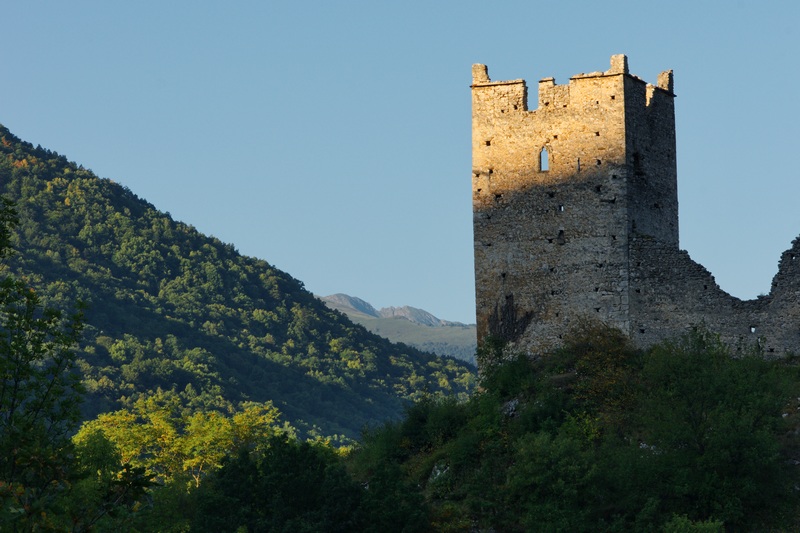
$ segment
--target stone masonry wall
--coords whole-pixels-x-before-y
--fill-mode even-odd
[[[625,56],[612,56],[610,70],[573,76],[566,85],[557,85],[551,77],[538,82],[537,109],[528,110],[528,91],[524,80],[492,82],[484,65],[473,65],[472,101],[473,198],[477,319],[479,342],[488,335],[502,337],[529,353],[554,348],[573,323],[588,316],[620,328],[643,347],[703,324],[737,347],[759,345],[767,354],[800,351],[800,238],[784,255],[770,295],[746,303],[720,290],[710,273],[678,248],[678,217],[673,80],[671,71],[662,72],[655,87],[630,74]]]

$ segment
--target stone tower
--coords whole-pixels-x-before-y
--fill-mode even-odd
[[[630,294],[629,241],[634,231],[678,247],[678,211],[672,71],[663,72],[656,87],[629,73],[625,55],[615,55],[608,71],[573,76],[567,85],[556,85],[552,77],[539,81],[537,109],[528,109],[525,80],[492,82],[484,65],[473,65],[472,106],[473,193],[478,339],[490,334],[531,347],[553,346],[573,321],[588,314],[628,332],[630,328]]]
[[[573,76],[566,85],[556,85],[552,77],[539,81],[537,109],[529,109],[525,80],[491,81],[485,65],[473,65],[472,106],[473,201],[477,321],[479,343],[488,335],[499,337],[530,353],[553,348],[576,321],[589,317],[619,328],[643,347],[702,325],[720,334],[723,340],[738,348],[756,344],[766,353],[800,353],[800,238],[784,253],[770,295],[744,302],[722,291],[710,273],[679,248],[673,71],[662,72],[654,86],[629,73],[625,55],[614,55],[609,70]]]

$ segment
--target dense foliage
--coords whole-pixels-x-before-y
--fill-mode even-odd
[[[141,396],[171,391],[193,410],[237,411],[245,402],[272,403],[301,431],[357,436],[362,427],[401,415],[403,402],[429,393],[466,394],[475,378],[471,368],[453,360],[434,357],[406,346],[398,346],[371,334],[314,298],[298,281],[261,260],[242,256],[232,246],[198,233],[193,227],[173,220],[120,185],[102,178],[50,151],[22,142],[0,125],[0,193],[16,202],[20,225],[6,237],[20,253],[8,260],[13,271],[33,286],[44,303],[56,309],[68,309],[73,301],[86,301],[86,328],[76,361],[89,396],[82,413],[86,417],[121,408],[131,409]]]
[[[365,481],[394,464],[403,474],[402,479],[425,499],[431,528],[441,531],[489,530],[508,531],[722,531],[723,526],[729,530],[795,530],[798,472],[789,459],[797,441],[797,374],[790,362],[769,362],[757,356],[734,358],[712,335],[700,333],[641,352],[633,349],[623,335],[603,327],[576,332],[558,354],[533,360],[521,356],[485,369],[481,392],[465,404],[452,401],[424,401],[412,406],[404,420],[367,434],[362,449],[351,459],[355,478]]]
[[[74,348],[84,324],[79,310],[68,316],[53,308],[44,306],[36,291],[23,280],[11,275],[0,263],[0,413],[0,530],[25,531],[44,529],[82,531],[102,518],[126,509],[144,495],[144,490],[149,484],[143,470],[133,470],[127,465],[114,464],[114,476],[99,473],[107,471],[93,458],[105,463],[108,456],[97,443],[84,447],[73,445],[70,436],[79,422],[79,406],[83,392],[77,372]],[[13,203],[0,197],[0,259],[10,256],[9,238],[17,217]]]

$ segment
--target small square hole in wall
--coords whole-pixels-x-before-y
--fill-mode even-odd
[[[491,146],[491,142],[490,140],[486,140],[485,142],[485,146]]]
[[[553,135],[553,139],[556,140],[558,139],[558,135]]]
[[[554,198],[555,194],[555,192],[551,192],[553,191],[547,193],[547,194],[549,198]]]
[[[513,109],[516,110],[518,109],[518,107],[515,103],[515,105],[513,105]]]
[[[565,209],[564,205],[559,205],[558,207],[558,211],[561,212],[563,212]]]
[[[602,308],[595,308],[595,311],[599,313],[601,309]]]
[[[599,193],[602,191],[602,185],[598,185],[595,187],[595,191]]]
[[[611,95],[610,98],[611,100],[615,100],[615,95]]]
[[[645,333],[645,329],[641,328],[640,327],[639,331],[642,335],[643,334]]]
[[[598,130],[596,133],[595,131],[595,136],[600,136],[600,134]]]
[[[489,168],[488,171],[489,174],[493,174],[494,170],[493,172],[493,168]]]
[[[602,164],[600,159],[596,159],[596,165],[599,166]]]

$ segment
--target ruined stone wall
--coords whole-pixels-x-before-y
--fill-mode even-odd
[[[566,85],[557,85],[551,77],[538,82],[537,109],[528,110],[528,91],[524,80],[492,82],[484,65],[473,65],[472,102],[473,195],[477,318],[479,342],[489,334],[512,341],[519,350],[534,352],[554,348],[573,323],[588,316],[619,328],[643,347],[681,334],[700,324],[720,334],[727,343],[740,348],[759,346],[768,354],[800,353],[800,237],[783,256],[770,295],[744,302],[721,291],[711,274],[678,248],[678,214],[673,81],[671,70],[661,74],[655,87],[630,74],[625,56],[612,56],[610,70],[573,76]]]
[[[631,253],[632,321],[631,336],[637,345],[645,347],[668,338],[672,338],[699,326],[719,334],[722,340],[736,351],[744,351],[756,347],[767,356],[783,356],[793,353],[800,353],[800,238],[796,239],[792,248],[783,254],[770,293],[753,300],[741,300],[728,294],[719,287],[711,273],[701,265],[691,260],[689,254],[651,238],[636,236],[631,242]]]

